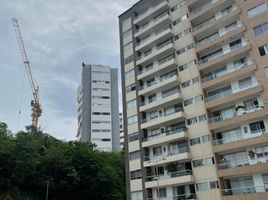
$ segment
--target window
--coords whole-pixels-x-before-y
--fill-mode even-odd
[[[162,155],[162,147],[161,146],[159,147],[154,147],[153,150],[153,155],[156,156]]]
[[[136,106],[136,99],[132,100],[131,100],[127,102],[127,108],[129,109],[137,107]]]
[[[219,188],[218,182],[216,181],[211,181],[210,183],[209,181],[210,189],[214,189]]]
[[[190,80],[186,81],[182,83],[181,82],[181,87],[184,88],[190,86]]]
[[[197,117],[195,117],[187,119],[187,125],[191,125],[197,123],[198,121],[197,122]]]
[[[163,198],[167,197],[167,195],[166,188],[159,188],[159,192],[158,196],[159,198]]]
[[[129,125],[133,124],[137,122],[137,115],[133,116],[132,116],[128,118],[128,125]]]
[[[108,138],[105,138],[100,140],[103,142],[110,142],[112,140]]]
[[[135,192],[131,192],[131,200],[143,200],[143,192],[142,191],[139,191]]]
[[[253,28],[255,36],[256,35],[257,36],[268,31],[268,22],[261,24]]]
[[[251,77],[249,77],[238,81],[239,87],[241,89],[245,89],[251,86],[252,84],[252,82]]]
[[[268,44],[266,44],[264,45],[260,47],[259,46],[259,50],[260,56],[263,56],[268,54]]]
[[[122,21],[122,27],[124,33],[125,31],[129,29],[127,28],[131,26],[131,18],[128,18]]]
[[[127,51],[132,49],[133,48],[133,44],[134,43],[130,42],[125,45],[124,46],[124,51]]]
[[[125,78],[127,79],[133,77],[135,73],[134,69],[132,69],[128,71],[125,73]]]
[[[203,101],[203,95],[200,95],[195,97],[195,101],[196,103],[202,101]]]
[[[189,62],[182,65],[178,67],[179,71],[183,71],[184,70],[192,67],[196,65],[196,60],[195,59],[190,61]]]
[[[198,83],[199,81],[199,77],[196,77],[192,79],[192,84]]]
[[[131,85],[126,87],[126,93],[128,93],[136,90],[136,88],[135,84],[131,84]]]
[[[202,143],[201,142],[200,137],[195,138],[191,139],[190,140],[190,145],[192,146],[198,144]]]
[[[129,29],[123,33],[123,38],[125,38],[131,35],[132,33],[132,29],[131,28]]]
[[[210,141],[210,136],[209,135],[205,135],[201,137],[202,139],[202,143],[204,143]]]
[[[267,10],[267,6],[265,2],[263,3],[258,5],[248,10],[248,16],[251,17],[249,18],[254,17],[266,11]]]
[[[194,44],[192,43],[188,45],[187,45],[186,49],[187,47],[187,51],[189,51],[189,50],[194,48]]]
[[[173,21],[173,26],[174,26],[183,21],[187,19],[188,18],[188,14],[187,14],[185,15],[184,15],[178,18],[177,20]]]
[[[132,133],[134,134],[130,134],[128,137],[129,142],[131,142],[135,141],[139,139],[139,133]]]
[[[124,59],[124,63],[125,65],[133,61],[134,59],[134,55],[132,55]]]
[[[264,147],[260,147],[256,148],[256,153],[258,158],[263,157],[267,157],[268,155],[268,146],[262,146]]]
[[[192,104],[194,99],[192,98],[188,99],[184,101],[184,106],[187,106]]]
[[[204,160],[205,159],[201,159],[193,161],[193,167],[205,166],[203,165],[205,165]]]
[[[151,112],[150,115],[150,119],[153,119],[158,118],[158,111],[153,111],[155,112]]]
[[[156,94],[152,94],[154,95],[149,95],[148,98],[148,102],[150,103],[156,101],[157,97],[156,99]]]
[[[136,160],[140,158],[140,151],[134,151],[136,152],[131,152],[129,155],[129,159],[132,160]]]
[[[137,171],[132,171],[131,174],[131,180],[138,179],[140,179],[142,176],[141,170],[135,170]]]
[[[203,114],[198,116],[199,122],[205,121],[206,120],[206,116],[207,115]]]
[[[179,55],[185,52],[186,50],[186,48],[184,47],[182,48],[177,51],[177,55]]]
[[[263,121],[256,121],[258,122],[251,123],[249,124],[250,130],[252,134],[260,132],[263,130],[265,130],[265,126]]]
[[[196,190],[199,191],[203,191],[208,190],[208,183],[206,182],[204,183],[200,183],[196,184]]]

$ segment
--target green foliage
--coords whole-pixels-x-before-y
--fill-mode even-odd
[[[101,152],[94,150],[93,146],[89,144],[77,142],[65,142],[58,140],[47,134],[41,132],[30,126],[26,128],[26,132],[20,132],[13,136],[5,123],[0,123],[0,199],[33,200],[45,199],[47,182],[49,179],[49,199],[54,200],[71,200],[75,199],[84,200],[121,200],[125,199],[124,167],[123,154],[119,152]]]

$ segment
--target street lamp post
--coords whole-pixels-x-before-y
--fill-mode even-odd
[[[49,178],[47,181],[46,188],[46,200],[48,200],[49,190],[49,186],[50,180],[53,180],[53,178]]]

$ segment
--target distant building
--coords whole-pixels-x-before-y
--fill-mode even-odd
[[[78,101],[78,127],[77,140],[84,142],[90,142],[97,145],[97,149],[104,151],[120,150],[119,121],[119,112],[118,89],[118,70],[105,66],[99,65],[83,64],[82,69],[82,75],[81,84],[78,89],[77,99]]]

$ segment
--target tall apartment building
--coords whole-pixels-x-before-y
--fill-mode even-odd
[[[267,106],[268,100],[268,0],[141,0],[119,16],[123,94],[123,110],[125,130],[126,174],[129,200],[155,199],[170,200],[176,199],[221,200],[238,200],[268,199],[268,110]]]
[[[78,128],[77,139],[80,141],[93,143],[97,145],[97,149],[104,151],[120,150],[119,121],[119,109],[118,86],[118,70],[106,66],[96,65],[85,65],[83,62],[82,69],[82,75],[81,84],[78,89]]]

